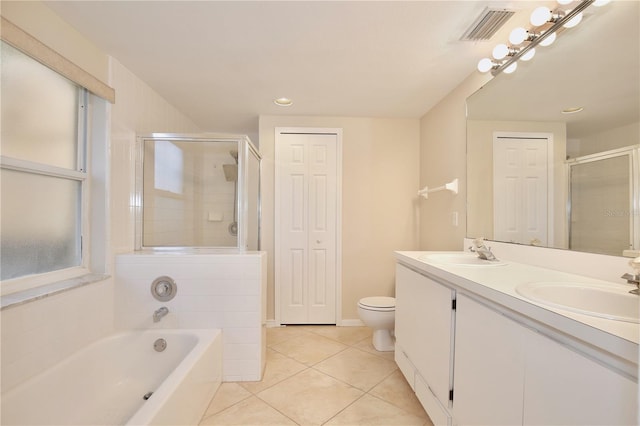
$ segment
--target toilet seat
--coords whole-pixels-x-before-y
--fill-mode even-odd
[[[374,311],[379,311],[384,312],[395,311],[395,297],[368,297],[361,299],[357,304],[363,309]]]

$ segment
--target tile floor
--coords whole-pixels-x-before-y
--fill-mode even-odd
[[[433,425],[394,362],[392,352],[376,352],[371,343],[371,330],[366,327],[304,326],[289,326],[267,329],[267,362],[263,380],[259,382],[233,382],[223,383],[212,400],[199,425],[424,425]]]

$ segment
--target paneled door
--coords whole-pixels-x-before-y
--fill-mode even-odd
[[[276,129],[275,152],[275,229],[275,272],[276,308],[279,312],[279,323],[284,324],[336,324],[336,304],[338,275],[339,209],[340,194],[339,181],[339,160],[340,132],[335,131],[326,133],[317,130],[293,129]]]
[[[494,138],[493,148],[494,158],[493,172],[494,190],[494,236],[496,240],[532,245],[546,246],[548,242],[548,207],[549,203],[548,186],[548,138],[520,137],[504,137],[500,136]]]

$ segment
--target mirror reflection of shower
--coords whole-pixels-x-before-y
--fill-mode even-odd
[[[231,150],[230,154],[233,158],[235,160],[235,164],[224,164],[223,169],[226,181],[234,183],[234,202],[233,217],[233,221],[229,224],[228,229],[229,234],[233,236],[237,236],[238,231],[237,214],[237,189],[238,167],[238,150]]]

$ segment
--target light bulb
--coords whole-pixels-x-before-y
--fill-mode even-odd
[[[514,62],[505,69],[502,71],[506,74],[510,74],[514,72],[517,68],[517,62]]]
[[[611,1],[609,0],[596,0],[591,4],[596,7],[600,7],[605,5],[609,3]]]
[[[511,31],[509,38],[509,42],[513,45],[518,45],[522,43],[527,39],[528,35],[528,34],[527,30],[521,27],[518,27]]]
[[[495,59],[499,60],[504,58],[508,55],[509,51],[509,47],[504,44],[498,44],[493,50],[492,54]]]
[[[492,69],[492,68],[494,64],[489,58],[484,58],[479,61],[477,68],[480,72],[484,73],[487,72]]]
[[[544,24],[549,21],[552,15],[550,9],[546,7],[542,6],[535,9],[532,13],[530,17],[530,23],[535,26],[540,26]]]
[[[535,48],[532,48],[525,53],[525,54],[520,57],[520,60],[524,61],[528,61],[534,57],[535,53]]]
[[[576,26],[581,22],[583,15],[583,14],[584,13],[580,12],[563,25],[566,28],[572,28]]]
[[[539,43],[542,46],[546,46],[552,45],[556,38],[556,33],[555,32],[551,34]]]

